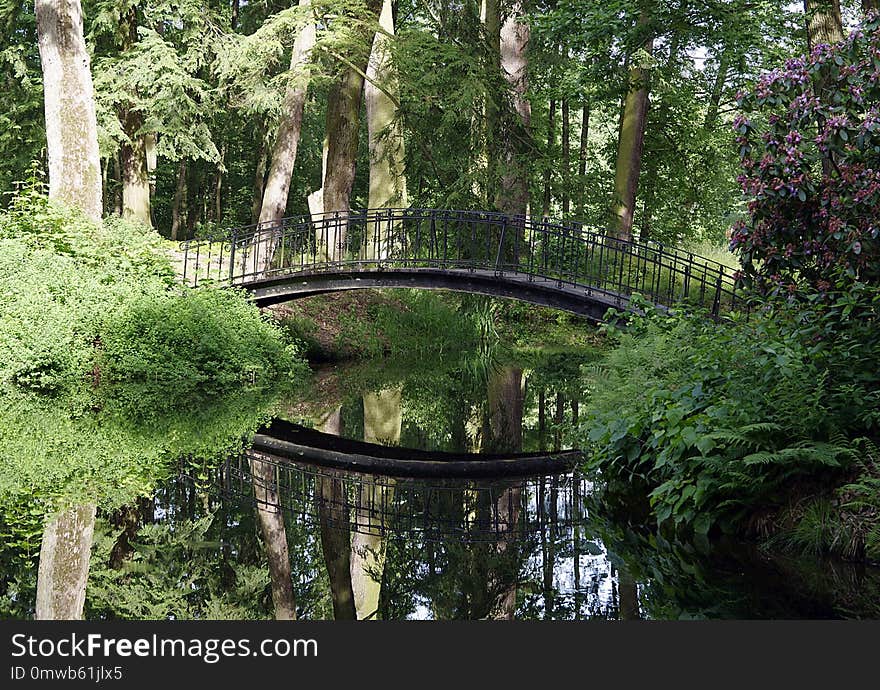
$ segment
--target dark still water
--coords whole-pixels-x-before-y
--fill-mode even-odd
[[[88,490],[99,507],[90,549],[84,612],[88,618],[363,619],[455,619],[880,618],[880,570],[812,558],[780,557],[746,545],[674,542],[630,525],[626,516],[608,516],[594,478],[580,473],[577,453],[570,451],[578,418],[578,372],[590,354],[568,352],[531,361],[484,366],[380,366],[338,367],[318,372],[310,389],[276,398],[244,395],[197,405],[129,391],[111,395],[98,414],[65,414],[29,401],[5,402],[4,414],[18,416],[15,430],[0,436],[12,474],[5,488],[0,556],[0,616],[33,617],[43,524],[40,506],[69,504]],[[229,442],[248,428],[259,430],[248,447],[229,453]],[[55,446],[33,442],[35,434],[55,433]],[[49,555],[58,561],[74,557],[60,548]]]

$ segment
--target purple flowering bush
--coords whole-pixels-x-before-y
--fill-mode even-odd
[[[784,66],[765,75],[751,93],[738,95],[741,113],[734,122],[743,173],[737,178],[749,200],[748,219],[737,223],[731,230],[730,246],[740,257],[743,266],[741,282],[764,295],[823,293],[858,282],[873,285],[880,283],[880,75],[880,16],[874,14],[859,28],[835,46],[819,44],[808,57],[789,60]]]

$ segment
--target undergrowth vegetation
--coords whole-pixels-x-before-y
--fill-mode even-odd
[[[788,507],[800,500],[801,517],[811,518],[822,504],[835,512],[835,522],[852,526],[852,534],[844,540],[838,535],[815,536],[813,550],[834,551],[855,557],[877,557],[877,495],[877,467],[868,450],[880,424],[880,378],[874,365],[880,346],[872,321],[877,295],[865,289],[855,316],[849,297],[808,309],[777,304],[746,320],[714,322],[702,314],[662,313],[643,303],[646,315],[629,317],[626,330],[609,329],[614,346],[602,363],[589,372],[590,405],[581,425],[581,438],[590,448],[589,461],[612,489],[647,489],[656,522],[707,534],[712,528],[763,535],[782,534],[787,524],[790,544],[805,548],[804,523]],[[825,502],[804,510],[804,501]]]

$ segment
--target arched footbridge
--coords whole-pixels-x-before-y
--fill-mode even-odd
[[[216,236],[183,241],[177,267],[184,283],[194,286],[209,281],[246,288],[261,306],[324,293],[356,289],[397,287],[452,290],[513,299],[555,308],[600,321],[609,308],[627,309],[634,293],[666,308],[683,301],[706,308],[715,318],[725,311],[745,306],[736,289],[732,272],[724,265],[660,243],[628,241],[596,232],[583,224],[488,212],[406,208],[402,209],[376,209],[291,218],[268,227],[257,225],[225,231]]]

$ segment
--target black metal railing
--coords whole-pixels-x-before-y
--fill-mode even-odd
[[[430,268],[461,272],[490,271],[496,276],[541,281],[557,287],[583,292],[584,297],[607,295],[617,298],[639,294],[656,305],[671,306],[682,301],[704,307],[714,316],[733,309],[747,309],[743,296],[737,291],[732,271],[722,264],[657,242],[633,242],[602,234],[582,224],[488,212],[405,208],[401,209],[376,209],[287,218],[272,226],[255,225],[233,229],[218,236],[192,239],[181,243],[182,265],[179,269],[184,283],[194,286],[207,281],[244,286],[262,280],[300,274]]]
[[[407,538],[417,533],[427,542],[452,538],[472,542],[527,538],[552,523],[561,530],[580,524],[588,517],[585,503],[591,484],[576,471],[561,474],[524,477],[508,480],[439,480],[401,479],[334,470],[248,451],[244,454],[229,457],[219,469],[218,486],[229,497],[259,503],[255,489],[262,488],[278,499],[268,507],[282,510],[302,524],[316,524],[321,520],[338,529],[381,536]],[[321,492],[320,482],[335,482],[338,488],[329,498]],[[252,471],[254,461],[265,465],[258,477]]]

